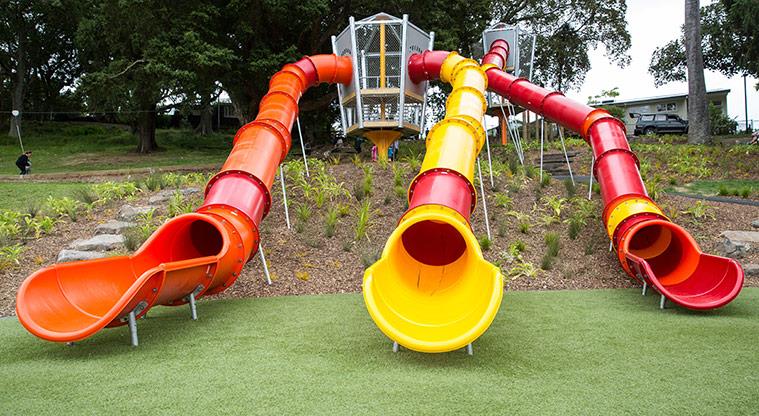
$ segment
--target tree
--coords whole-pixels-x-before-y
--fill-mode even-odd
[[[139,133],[137,152],[147,153],[158,149],[155,134],[157,112],[173,107],[168,102],[181,101],[191,91],[197,91],[200,84],[211,82],[202,75],[220,70],[229,59],[229,51],[207,42],[205,37],[217,11],[214,5],[198,0],[179,2],[155,0],[107,0],[91,4],[91,12],[78,27],[77,43],[85,62],[86,75],[82,78],[79,91],[85,97],[88,106],[93,112],[114,111],[124,113]]]
[[[594,96],[589,96],[587,104],[596,108],[600,108],[606,110],[613,116],[623,121],[625,114],[625,109],[622,107],[614,105],[609,105],[608,102],[613,100],[620,95],[618,87],[615,87],[609,90],[603,90],[598,94]]]
[[[78,2],[71,0],[45,1],[29,1],[5,0],[0,2],[0,45],[0,77],[10,91],[12,109],[24,112],[26,108],[26,99],[29,95],[30,85],[34,88],[38,110],[40,102],[49,105],[58,97],[63,87],[71,83],[78,74],[79,69],[73,44],[73,38],[81,8]],[[9,135],[15,136],[20,117],[11,117]]]
[[[701,8],[702,48],[705,68],[719,72],[729,77],[738,74],[759,77],[759,26],[756,19],[759,14],[759,2],[742,0],[720,0]],[[674,81],[685,81],[687,64],[683,38],[679,37],[656,49],[652,56],[649,72],[654,76],[656,85]],[[759,83],[755,86],[759,91]]]
[[[687,102],[689,126],[688,141],[695,144],[711,143],[708,112],[704,74],[704,65],[701,47],[700,13],[699,0],[685,0],[685,32],[684,41],[686,49],[686,58],[688,74],[688,98]]]
[[[626,4],[624,0],[603,1],[599,0],[522,0],[507,2],[494,2],[497,20],[510,24],[517,24],[537,35],[533,80],[538,83],[551,86],[561,91],[575,89],[582,85],[585,75],[590,68],[589,51],[603,45],[607,57],[613,62],[621,66],[627,65],[630,59],[627,53],[631,43],[625,20]]]

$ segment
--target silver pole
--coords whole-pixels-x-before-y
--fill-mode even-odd
[[[292,228],[291,227],[289,216],[289,211],[288,207],[286,189],[284,176],[283,165],[280,165],[279,173],[282,191],[283,193],[283,202],[286,222],[288,230]]]
[[[136,347],[139,344],[138,339],[136,323],[136,317],[134,311],[130,311],[128,315],[128,324],[130,332],[131,338],[131,345]]]
[[[306,176],[310,177],[306,153],[302,134],[301,126],[299,120],[299,118],[296,118],[296,123],[300,141],[305,168]]]
[[[589,183],[588,200],[592,200],[592,192],[593,176],[594,162],[595,160],[594,156],[592,156],[590,172],[589,179]]]
[[[405,109],[405,74],[404,70],[401,70],[400,83],[399,105],[398,118],[398,127],[402,128],[404,123]],[[407,60],[406,56],[407,52],[407,38],[408,16],[407,14],[403,14],[402,18],[401,51],[401,63],[403,63],[404,67]]]
[[[558,128],[561,142],[565,158],[569,172],[570,177],[573,184],[574,185],[575,183],[571,166],[568,156],[564,140],[563,133],[561,127]]]
[[[191,314],[191,319],[193,320],[197,320],[197,312],[195,294],[193,291],[189,296],[189,302]]]
[[[478,173],[479,179],[480,189],[482,197],[482,203],[484,212],[486,228],[487,232],[488,239],[491,239],[491,234],[489,225],[489,221],[487,208],[486,197],[485,195],[481,170],[480,159],[478,156],[477,161]]]
[[[21,137],[20,131],[19,124],[20,111],[14,109],[11,113],[14,118],[15,122],[17,135],[20,145],[23,154],[25,151]]]
[[[489,143],[489,139],[485,122],[485,118],[483,115],[482,125],[485,132],[485,141],[488,159],[489,167],[489,177],[490,175],[491,188],[494,188],[494,181],[492,165],[491,153]]]
[[[268,285],[272,284],[268,268],[263,250],[261,243],[259,241],[259,253],[262,263],[265,275],[266,280]]]
[[[542,183],[543,173],[543,165],[544,143],[544,118],[541,119],[540,128],[540,175],[539,173],[540,180]]]

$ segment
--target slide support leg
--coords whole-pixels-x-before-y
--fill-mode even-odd
[[[128,315],[128,323],[131,339],[131,345],[135,347],[139,345],[137,330],[136,319],[136,315],[134,311],[131,311]]]
[[[261,243],[259,241],[259,253],[262,263],[265,276],[268,285],[272,284],[271,280],[270,275],[263,250]]]
[[[397,353],[398,352],[400,347],[398,343],[396,342],[394,342],[392,347],[392,351],[395,353]]]
[[[191,314],[191,318],[192,320],[196,320],[198,319],[197,314],[197,309],[196,304],[195,293],[194,292],[189,295],[189,302]]]

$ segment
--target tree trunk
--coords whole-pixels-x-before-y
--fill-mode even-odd
[[[704,73],[704,67],[701,38],[700,15],[700,0],[685,0],[685,41],[688,78],[688,94],[687,106],[689,127],[688,142],[694,144],[711,144],[711,139],[709,128],[709,122]]]
[[[213,132],[213,120],[214,112],[213,107],[211,104],[211,96],[203,97],[201,104],[200,117],[199,123],[195,129],[195,133],[204,136],[209,134]]]
[[[26,54],[24,42],[20,39],[17,51],[17,62],[15,74],[15,78],[13,82],[11,98],[12,104],[12,110],[18,110],[20,113],[18,117],[11,116],[10,123],[9,136],[16,137],[19,131],[23,108],[24,94],[26,78]]]
[[[139,113],[138,124],[138,131],[139,139],[137,149],[137,153],[149,153],[158,149],[155,137],[156,123],[156,105],[154,102],[151,106],[142,107],[151,110]]]

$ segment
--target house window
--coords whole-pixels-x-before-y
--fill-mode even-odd
[[[223,111],[223,117],[226,118],[234,118],[236,117],[233,110],[233,106],[228,104],[224,105],[223,103],[222,107]]]
[[[657,104],[657,112],[677,111],[677,104],[674,102],[670,102],[672,103],[667,103]]]
[[[720,100],[713,100],[712,103],[715,107],[721,107],[722,105],[722,101]]]

